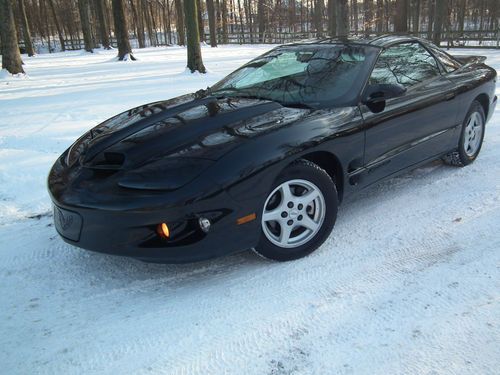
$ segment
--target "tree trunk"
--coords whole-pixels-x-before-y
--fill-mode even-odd
[[[433,42],[438,46],[440,45],[442,32],[443,32],[443,25],[445,21],[447,10],[447,0],[437,0],[435,6],[435,16],[433,36]]]
[[[329,36],[331,37],[335,37],[337,32],[337,1],[335,0],[328,0],[328,28]]]
[[[137,8],[134,2],[134,0],[130,0],[130,4],[134,22],[136,31],[136,34],[138,42],[139,48],[145,48],[145,39],[144,26],[142,17],[139,17],[139,15],[137,11]]]
[[[491,1],[490,10],[490,16],[491,14],[490,23],[490,30],[497,30],[497,34],[499,31],[498,32],[499,24],[499,20],[500,16],[499,11],[500,6],[499,5],[498,0],[493,0]]]
[[[106,14],[105,8],[106,6],[103,0],[95,0],[96,9],[96,13],[98,24],[99,38],[103,48],[107,49],[111,49],[109,35],[109,29],[107,21],[105,14]]]
[[[61,50],[64,51],[66,50],[65,43],[65,41],[57,18],[53,0],[48,0],[49,6],[50,6],[53,17],[54,22],[58,35],[61,46]]]
[[[246,21],[248,26],[249,26],[250,39],[250,43],[253,44],[254,39],[253,38],[253,25],[251,7],[251,0],[244,0],[245,14]]]
[[[257,11],[258,15],[259,38],[259,43],[260,43],[264,42],[265,30],[265,0],[258,0],[258,7]]]
[[[206,70],[203,64],[200,43],[196,0],[184,0],[184,9],[186,25],[187,39],[187,66],[192,73],[196,71],[202,73],[206,73]]]
[[[171,45],[172,43],[171,32],[170,7],[169,2],[168,0],[164,0],[164,19],[166,27],[166,33],[167,33],[166,37],[166,41],[165,41],[167,45]]]
[[[204,25],[203,18],[203,5],[201,0],[197,0],[197,15],[198,21],[199,33],[200,41],[203,42],[205,41]]]
[[[127,20],[125,14],[124,4],[124,0],[112,0],[115,36],[117,40],[118,50],[118,57],[119,61],[127,60],[129,56],[131,60],[136,60],[132,53],[128,35],[128,31]]]
[[[88,52],[93,53],[93,49],[92,36],[90,26],[89,7],[88,0],[78,0],[78,6],[81,23],[82,30],[84,39],[84,49]]]
[[[420,18],[421,4],[421,0],[415,0],[414,5],[414,20],[413,31],[417,33],[419,32],[420,28]]]
[[[245,33],[243,19],[243,11],[241,5],[241,0],[237,0],[238,9],[239,17],[240,29],[241,41],[244,45],[245,41]]]
[[[156,23],[154,11],[153,6],[153,2],[149,2],[149,14],[151,22],[153,33],[154,46],[158,46],[159,45],[158,32],[158,27]],[[147,7],[146,10],[147,11],[148,11]]]
[[[338,0],[337,19],[337,35],[340,37],[347,37],[349,33],[349,21],[348,4],[348,0]]]
[[[227,44],[228,42],[228,17],[227,0],[221,0],[222,4],[221,8],[222,12],[222,43]]]
[[[324,0],[316,0],[315,3],[315,11],[314,15],[316,32],[316,36],[318,37],[322,37],[323,35],[323,22]]]
[[[459,0],[458,7],[457,21],[458,25],[458,29],[462,34],[464,30],[465,18],[465,14],[466,10],[467,0]]]
[[[372,29],[372,23],[373,19],[372,10],[372,0],[363,0],[364,20],[364,24],[365,36],[369,36]]]
[[[211,47],[217,47],[216,29],[215,10],[213,0],[206,0],[207,6],[208,20],[209,24],[210,42]]]
[[[153,33],[155,32],[153,30],[151,18],[148,11],[148,2],[145,0],[141,0],[140,5],[140,16],[145,22],[150,46],[156,46]]]
[[[32,41],[31,39],[31,35],[25,8],[24,0],[19,0],[19,10],[21,19],[23,35],[24,44],[29,57],[31,57],[35,54]]]
[[[6,69],[9,73],[14,74],[24,73],[18,42],[11,0],[0,0],[0,37],[2,49],[1,48],[2,60],[2,69]]]
[[[181,0],[175,0],[176,14],[177,17],[176,28],[178,35],[178,43],[176,43],[180,46],[184,46],[185,44],[185,37],[184,16],[184,12]]]
[[[356,34],[358,33],[359,24],[358,9],[358,0],[351,0],[351,10],[352,25]]]
[[[408,0],[396,0],[395,6],[394,21],[394,31],[397,33],[406,33],[408,30],[408,25],[407,27],[408,22],[407,18]]]
[[[289,31],[293,32],[297,31],[295,30],[296,16],[296,1],[294,0],[290,2],[290,5],[288,11],[288,21]]]
[[[428,22],[427,39],[432,40],[433,36],[434,19],[435,13],[435,0],[428,0]]]
[[[377,33],[381,33],[383,32],[384,18],[384,7],[383,0],[377,0],[376,19],[376,29]]]

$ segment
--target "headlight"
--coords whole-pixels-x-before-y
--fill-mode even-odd
[[[119,186],[127,188],[149,190],[175,190],[185,185],[194,179],[214,162],[210,160],[194,158],[165,158],[150,163],[136,170],[127,173],[118,183]]]

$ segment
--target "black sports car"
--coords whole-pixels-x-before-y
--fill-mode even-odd
[[[54,206],[55,227],[65,241],[83,248],[158,262],[184,262],[197,261],[253,248],[264,257],[276,260],[288,260],[305,256],[323,243],[333,228],[339,203],[347,196],[376,182],[440,157],[450,164],[464,166],[474,161],[481,149],[486,123],[494,111],[497,99],[495,95],[496,71],[483,63],[484,58],[471,56],[451,56],[425,40],[402,36],[386,36],[368,40],[323,39],[280,46],[251,61],[207,90],[135,108],[111,118],[86,133],[61,155],[50,172],[48,183]]]

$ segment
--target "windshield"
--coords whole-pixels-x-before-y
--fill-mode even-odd
[[[216,96],[233,97],[248,97],[259,98],[276,101],[284,105],[304,105],[314,107],[356,105],[356,101],[378,52],[378,48],[361,45],[333,45],[300,45],[279,47],[253,60],[228,76],[212,87],[212,94]]]

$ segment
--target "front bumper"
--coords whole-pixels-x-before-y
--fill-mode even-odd
[[[56,229],[62,238],[69,244],[89,250],[110,254],[131,257],[146,261],[165,263],[184,263],[205,260],[246,250],[256,245],[260,231],[258,220],[237,226],[236,221],[240,214],[240,210],[222,210],[205,212],[181,217],[171,213],[161,211],[127,212],[93,209],[63,205],[59,202],[54,202],[54,217]],[[167,240],[161,238],[156,231],[157,225],[164,221],[173,229],[171,239]],[[202,215],[211,219],[212,224],[208,233],[204,233],[198,225],[198,218]]]
[[[89,250],[110,254],[132,257],[146,261],[166,263],[184,263],[204,260],[249,249],[257,245],[260,235],[260,218],[238,226],[237,219],[255,212],[256,202],[236,202],[226,191],[207,179],[189,184],[175,191],[153,192],[122,188],[106,179],[98,180],[88,171],[75,172],[63,166],[61,162],[63,155],[52,168],[48,182],[49,192],[54,205],[54,218],[56,229],[66,243]],[[157,225],[166,222],[171,230],[170,239],[162,239],[157,232]],[[208,218],[211,222],[210,230],[206,233],[202,231],[198,223],[200,217]]]

